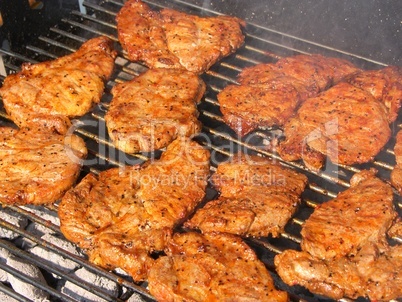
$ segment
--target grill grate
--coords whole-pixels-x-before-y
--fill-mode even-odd
[[[311,295],[300,290],[295,291],[285,286],[276,276],[273,270],[273,256],[286,248],[297,248],[300,242],[300,228],[315,206],[334,197],[349,186],[350,177],[359,170],[373,167],[378,170],[378,177],[387,180],[395,162],[393,151],[394,138],[371,164],[353,166],[329,165],[319,172],[312,172],[299,162],[283,162],[270,146],[272,140],[280,137],[281,133],[278,129],[261,129],[243,138],[237,137],[232,130],[223,123],[216,98],[217,93],[228,84],[236,84],[236,76],[245,67],[260,63],[274,62],[282,57],[302,53],[319,53],[324,55],[345,58],[362,68],[375,68],[386,66],[383,63],[297,38],[253,24],[247,24],[246,44],[236,53],[226,58],[214,66],[202,76],[208,87],[204,100],[200,105],[200,120],[204,123],[203,132],[196,139],[211,150],[212,170],[216,164],[240,150],[272,158],[289,167],[305,173],[309,179],[309,184],[303,196],[302,205],[280,238],[247,239],[271,270],[279,287],[290,291],[294,300],[311,300]],[[134,284],[129,277],[121,273],[108,272],[89,263],[83,254],[76,254],[47,240],[24,226],[17,226],[0,217],[0,228],[15,234],[11,240],[0,240],[0,247],[41,269],[47,275],[57,276],[50,279],[68,281],[107,301],[125,301],[138,294],[146,301],[153,300],[146,289],[146,283]],[[56,26],[51,28],[46,36],[40,36],[34,45],[27,45],[27,54],[23,56],[10,51],[0,50],[4,62],[4,66],[8,73],[17,72],[23,62],[35,62],[53,59],[74,51],[87,39],[100,35],[105,35],[117,42],[115,17],[122,5],[121,1],[91,1],[83,1],[87,14],[74,11]],[[75,133],[84,138],[87,144],[89,155],[84,164],[83,174],[90,172],[97,173],[110,167],[117,166],[141,164],[150,158],[159,157],[160,151],[131,154],[126,154],[114,148],[108,137],[104,120],[104,115],[111,99],[110,90],[115,84],[128,80],[144,71],[145,67],[127,60],[123,51],[119,47],[115,73],[106,86],[106,92],[100,104],[90,113],[77,120]],[[22,246],[27,244],[37,245],[49,252],[65,258],[98,275],[109,280],[118,286],[118,293],[113,295],[107,291],[61,269],[51,263],[27,251]],[[56,216],[57,204],[52,208],[8,207],[1,211],[6,211],[31,223],[48,229],[52,236],[63,239]],[[49,294],[51,301],[77,301],[61,292],[58,283],[43,285],[8,265],[0,259],[0,269],[5,271],[41,289]],[[179,10],[200,15],[215,15],[214,11],[178,0],[171,1],[154,0],[146,2],[153,8],[169,7]],[[0,291],[19,301],[27,301],[27,299],[0,282]],[[6,125],[10,123],[4,109],[0,106],[0,125]],[[402,200],[399,195],[395,194],[396,205],[400,215],[402,210]],[[393,127],[395,132],[402,127],[400,118]],[[45,217],[51,213],[54,219],[50,221]],[[402,238],[393,238],[401,243]]]

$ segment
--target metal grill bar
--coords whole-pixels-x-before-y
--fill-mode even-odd
[[[94,265],[86,260],[67,251],[53,244],[35,236],[25,230],[15,226],[0,218],[0,226],[24,237],[41,246],[45,249],[50,251],[65,258],[73,261],[86,268],[90,271],[92,271],[100,276],[103,276],[117,283],[125,286],[149,298],[152,298],[147,291],[143,288],[121,278],[112,273],[109,272]],[[34,263],[39,266],[47,269],[52,272],[64,277],[67,280],[71,281],[79,286],[85,286],[86,289],[99,296],[103,295],[111,301],[122,301],[113,297],[111,297],[107,294],[102,294],[102,289],[94,288],[91,284],[87,284],[82,280],[74,278],[64,273],[53,267],[47,265],[38,259],[34,261],[35,257],[32,255],[15,247],[11,244],[5,241],[0,241],[0,246],[8,250],[22,258]],[[37,286],[42,289],[51,293],[54,294],[53,290],[47,286]],[[31,280],[25,280],[24,275],[21,279],[33,285],[37,285]],[[35,217],[31,214],[28,214],[29,218]],[[28,213],[20,210],[17,212],[24,213]],[[50,223],[44,223],[45,227]],[[14,269],[10,269],[14,272]]]

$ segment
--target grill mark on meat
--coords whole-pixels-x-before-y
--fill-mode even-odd
[[[77,136],[73,135],[67,137],[57,134],[49,133],[45,130],[35,129],[24,129],[18,130],[8,127],[0,127],[0,202],[3,204],[33,204],[37,205],[55,203],[75,182],[81,169],[81,159],[85,158],[87,151],[84,141]]]
[[[226,16],[208,17],[201,17],[184,13],[166,8],[159,11],[152,11],[148,5],[139,0],[131,0],[126,3],[116,16],[118,34],[118,38],[129,59],[133,61],[141,61],[151,68],[166,68],[185,69],[197,73],[201,73],[207,70],[220,59],[229,55],[239,48],[245,42],[241,27],[245,25],[243,21],[235,17]]]
[[[33,64],[24,63],[21,72],[7,76],[0,90],[6,112],[19,127],[44,127],[64,135],[71,125],[70,118],[82,116],[90,110],[93,104],[99,102],[104,90],[104,81],[111,76],[114,65],[114,60],[117,54],[113,49],[112,41],[108,38],[102,36],[86,41],[75,53],[49,61]]]
[[[176,232],[166,249],[167,256],[160,257],[150,271],[148,280],[150,292],[160,301],[238,301],[288,301],[288,294],[275,288],[272,278],[261,261],[257,257],[251,248],[246,245],[239,237],[233,235],[218,233],[201,234],[193,232],[180,234]]]
[[[197,106],[204,94],[206,87],[203,81],[196,75],[187,71],[162,68],[158,69],[151,69],[130,81],[115,86],[112,90],[113,97],[108,112],[104,115],[109,134],[115,146],[125,152],[130,153],[141,151],[150,151],[163,148],[178,137],[188,137],[198,133],[201,129],[201,123],[197,120],[198,115]]]
[[[153,252],[163,250],[175,226],[191,213],[198,203],[204,198],[209,170],[209,152],[194,142],[182,140],[175,140],[167,148],[159,160],[145,164],[142,168],[136,167],[114,168],[101,172],[98,177],[89,173],[77,186],[66,193],[60,204],[58,212],[61,224],[60,228],[65,237],[85,249],[91,262],[102,267],[109,269],[121,268],[131,275],[135,281],[145,281],[149,269],[154,263]]]
[[[384,103],[387,109],[389,122],[392,122],[396,120],[402,101],[402,68],[395,66],[389,66],[379,70],[368,70],[359,72],[347,77],[346,81],[355,86],[371,94],[377,101]]]
[[[334,163],[349,165],[368,162],[373,159],[389,140],[391,133],[385,105],[376,100],[368,93],[347,83],[339,83],[314,98],[310,98],[304,102],[298,110],[296,116],[288,121],[284,127],[285,140],[279,144],[278,152],[284,160],[292,161],[302,159],[307,167],[317,171],[323,166],[324,156],[316,155],[318,153],[325,155]]]
[[[402,245],[389,246],[386,236],[392,225],[397,222],[398,215],[393,207],[393,193],[390,186],[374,176],[375,171],[364,170],[352,176],[350,188],[340,194],[334,199],[318,206],[304,224],[301,232],[302,236],[301,251],[287,250],[275,256],[274,263],[279,275],[286,284],[293,285],[300,284],[314,293],[324,295],[334,299],[366,297],[376,301],[386,301],[400,297],[402,293],[401,271],[402,265]]]
[[[191,219],[185,223],[185,227],[200,229],[203,233],[215,231],[230,233],[238,235],[258,237],[271,235],[276,238],[282,233],[286,224],[296,210],[300,201],[300,197],[307,183],[307,177],[292,170],[283,167],[267,159],[248,155],[240,155],[232,158],[231,162],[218,165],[216,173],[212,177],[213,184],[220,192],[220,198],[209,202],[202,208],[197,211]]]
[[[228,85],[217,96],[224,121],[236,132],[242,136],[260,127],[270,127],[275,126],[282,127],[295,113],[300,104],[304,102],[308,97],[313,97],[333,84],[338,82],[346,76],[359,70],[351,64],[344,60],[333,58],[327,58],[320,55],[299,55],[280,59],[274,64],[259,64],[252,67],[245,68],[238,76],[239,85]]]

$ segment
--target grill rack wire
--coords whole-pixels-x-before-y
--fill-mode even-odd
[[[236,75],[245,67],[260,63],[274,62],[282,57],[303,53],[318,53],[329,56],[344,58],[365,69],[374,69],[386,66],[386,64],[336,49],[301,39],[254,24],[248,23],[245,31],[246,35],[245,45],[234,54],[220,61],[202,76],[208,87],[205,97],[199,107],[200,119],[203,124],[203,132],[194,138],[211,151],[212,166],[211,171],[215,170],[216,165],[239,151],[268,157],[278,161],[283,165],[304,173],[309,177],[309,184],[302,197],[302,204],[279,238],[245,239],[255,249],[274,277],[276,286],[289,292],[293,301],[321,300],[323,297],[317,297],[301,289],[289,288],[280,281],[273,268],[273,257],[286,248],[298,248],[300,241],[300,229],[306,219],[316,205],[333,198],[340,192],[349,187],[350,176],[363,169],[375,168],[380,178],[387,181],[395,163],[395,157],[393,151],[394,137],[372,163],[354,166],[332,165],[328,163],[322,171],[314,172],[307,169],[301,162],[284,162],[269,145],[271,141],[281,136],[281,131],[277,129],[260,129],[245,137],[239,137],[227,126],[223,123],[216,98],[217,93],[228,84],[236,84]],[[82,3],[88,13],[73,11],[57,25],[49,29],[48,34],[39,36],[34,45],[26,45],[27,55],[22,55],[8,50],[0,49],[4,67],[7,73],[17,72],[23,62],[36,62],[53,59],[72,52],[88,39],[100,35],[107,36],[116,42],[118,57],[116,61],[116,71],[106,86],[106,90],[100,104],[89,113],[77,120],[75,133],[84,138],[87,144],[89,156],[84,165],[82,175],[91,172],[96,174],[110,167],[141,164],[149,159],[160,155],[160,151],[134,154],[125,154],[114,148],[107,134],[104,118],[105,112],[111,99],[110,90],[115,84],[128,80],[146,70],[144,66],[129,61],[118,44],[115,17],[123,1],[113,0],[103,1],[89,0]],[[139,284],[133,283],[129,277],[102,269],[88,262],[85,257],[75,255],[0,218],[0,227],[13,232],[36,243],[51,252],[73,261],[93,272],[117,283],[122,287],[121,294],[116,298],[99,288],[65,272],[22,249],[9,240],[0,239],[0,247],[45,270],[86,289],[107,301],[126,301],[134,293],[139,294],[145,301],[154,301],[146,289],[146,282]],[[219,13],[179,0],[151,0],[146,2],[154,9],[168,7],[199,15],[214,15]],[[1,269],[49,293],[54,301],[76,301],[51,286],[42,286],[22,273],[0,261]],[[62,238],[59,226],[41,217],[40,211],[33,211],[31,207],[9,206],[7,209],[48,228]],[[0,291],[19,301],[30,301],[8,287],[0,282]],[[11,124],[1,104],[0,109],[0,126]],[[395,193],[395,206],[401,217],[402,199]],[[395,134],[401,127],[401,117],[391,126]],[[209,187],[206,196],[212,198],[217,193]],[[45,210],[57,212],[57,204]],[[401,244],[402,238],[392,238]],[[2,74],[0,81],[5,80]]]

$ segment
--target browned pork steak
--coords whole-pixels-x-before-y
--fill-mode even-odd
[[[275,257],[275,263],[278,272],[283,281],[290,285],[302,285],[314,293],[323,295],[335,299],[340,299],[346,297],[354,299],[361,297],[366,297],[373,301],[388,301],[402,297],[402,245],[388,247],[387,251],[379,252],[375,246],[369,244],[368,246],[364,246],[354,257],[344,257],[333,260],[322,260],[314,257],[305,251],[300,252],[293,250],[287,250]]]
[[[351,182],[351,187],[345,191],[338,194],[336,198],[318,206],[304,224],[301,232],[302,238],[301,246],[304,251],[309,252],[312,256],[322,259],[328,259],[342,257],[352,254],[356,254],[357,250],[369,242],[374,242],[378,245],[386,245],[386,233],[394,221],[396,214],[393,204],[393,193],[391,187],[375,176],[373,171],[362,171],[352,177]]]
[[[76,135],[64,136],[37,129],[22,129],[18,130],[8,127],[0,127],[0,203],[5,205],[10,204],[33,204],[37,205],[55,203],[75,182],[81,169],[82,163],[82,159],[86,157],[87,151],[84,141]]]
[[[286,292],[275,289],[272,278],[262,262],[258,259],[253,250],[238,237],[230,234],[214,233],[201,234],[193,232],[180,234],[176,233],[168,245],[166,251],[167,256],[160,257],[150,271],[148,282],[150,291],[158,301],[270,301],[288,301],[288,296]]]
[[[300,201],[300,197],[307,183],[307,177],[303,175],[264,158],[244,154],[234,158],[229,162],[220,164],[212,178],[214,185],[221,193],[218,199],[208,202],[203,208],[199,209],[191,219],[185,223],[186,227],[199,229],[204,233],[214,231],[229,233],[244,236],[254,236],[258,237],[271,235],[277,237],[282,233],[286,224],[296,210]]]
[[[101,172],[98,177],[90,173],[74,188],[68,191],[61,201],[58,212],[61,224],[61,230],[66,238],[77,244],[86,251],[91,262],[108,269],[121,268],[131,275],[135,281],[146,280],[149,268],[155,263],[151,252],[163,250],[172,232],[174,226],[186,217],[204,197],[209,171],[209,152],[194,142],[177,140],[170,144],[159,160],[147,164],[142,168],[136,167],[114,168]]]
[[[326,57],[319,55],[298,55],[281,59],[274,64],[259,64],[244,69],[238,76],[239,85],[228,85],[217,95],[224,121],[237,133],[242,136],[259,127],[283,126],[295,113],[299,105],[309,97],[313,97],[333,84],[338,82],[346,76],[359,70],[350,63],[341,59]]]
[[[300,101],[300,96],[296,88],[291,84],[280,79],[276,79],[267,84],[261,85],[230,85],[225,87],[217,96],[220,106],[220,110],[223,116],[225,123],[231,127],[235,132],[241,136],[245,135],[259,127],[282,126],[289,118],[293,116],[296,109]]]
[[[142,151],[150,151],[163,148],[177,138],[188,137],[198,133],[201,129],[201,124],[198,120],[198,113],[197,106],[205,91],[205,84],[197,75],[188,71],[173,69],[160,68],[149,70],[130,81],[116,85],[112,90],[113,98],[105,118],[108,132],[115,146],[125,152],[130,153]]]
[[[402,102],[402,67],[389,66],[379,70],[367,70],[356,73],[347,78],[347,82],[373,95],[374,98],[379,101],[384,103],[388,111],[388,118],[390,122],[396,121]]]
[[[49,61],[33,64],[23,64],[21,72],[7,76],[0,90],[6,112],[19,127],[43,127],[64,134],[71,125],[70,118],[82,116],[90,110],[93,104],[99,102],[104,90],[104,81],[111,76],[114,65],[114,60],[117,54],[113,49],[112,41],[108,38],[102,36],[86,41],[75,53]]]
[[[301,251],[287,250],[275,256],[274,260],[277,272],[284,282],[290,285],[302,285],[314,293],[323,295],[336,299],[366,297],[374,301],[388,301],[402,296],[402,245],[390,246],[386,239],[387,232],[396,221],[397,214],[393,206],[393,193],[389,185],[376,178],[373,171],[363,171],[353,175],[350,188],[341,193],[334,199],[320,205],[306,221],[301,232],[302,236]]]
[[[402,131],[399,131],[396,136],[396,142],[394,148],[394,152],[395,156],[396,164],[390,176],[392,185],[397,189],[399,193],[402,193]]]
[[[307,99],[298,110],[296,116],[292,118],[285,124],[284,129],[285,140],[280,143],[278,151],[283,160],[293,161],[302,159],[307,166],[313,169],[318,169],[322,167],[326,155],[333,163],[349,165],[368,162],[376,156],[388,141],[391,135],[391,131],[385,105],[377,100],[369,93],[347,83],[339,83],[316,97]]]
[[[149,68],[168,68],[185,69],[197,73],[201,73],[207,70],[220,59],[234,52],[244,43],[244,36],[241,28],[245,23],[237,18],[228,16],[206,17],[200,17],[165,8],[159,12],[151,10],[149,6],[140,0],[131,0],[126,2],[116,17],[119,40],[130,60],[144,62]]]

